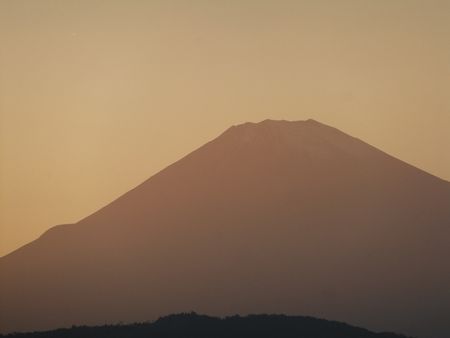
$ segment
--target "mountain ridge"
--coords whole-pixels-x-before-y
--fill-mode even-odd
[[[347,137],[350,137],[354,140],[362,143],[368,146],[373,150],[380,152],[385,155],[386,155],[395,160],[400,161],[406,165],[409,166],[446,183],[450,184],[450,182],[438,176],[431,174],[423,169],[412,165],[385,152],[376,147],[371,145],[356,137],[354,137],[343,132],[338,129],[325,124],[310,118],[311,119],[294,121],[286,120],[280,120],[266,119],[259,122],[247,122],[231,126],[222,133],[216,138],[208,142],[204,145],[189,153],[183,156],[178,160],[164,168],[147,179],[105,205],[101,207],[96,211],[74,223],[61,224],[53,226],[41,234],[36,240],[40,239],[40,238],[56,228],[67,225],[76,224],[96,213],[122,197],[123,196],[137,188],[154,176],[174,165],[188,156],[227,134],[227,133],[234,132],[238,129],[242,129],[248,127],[260,127],[266,125],[297,124],[313,126],[327,129],[330,131],[336,132]],[[35,241],[34,240],[0,257],[0,259],[8,256],[16,251],[21,249]]]
[[[368,328],[402,332],[429,337],[436,331],[444,338],[449,330],[445,316],[450,306],[450,296],[447,291],[450,278],[447,267],[450,214],[450,184],[426,173],[334,128],[315,122],[264,121],[258,124],[246,124],[232,127],[216,138],[161,171],[99,210],[74,224],[54,227],[36,241],[0,259],[0,299],[5,306],[0,307],[0,332],[20,328],[49,328],[72,324],[145,320],[161,313],[181,312],[192,309],[216,315],[259,312],[302,313],[352,322]]]

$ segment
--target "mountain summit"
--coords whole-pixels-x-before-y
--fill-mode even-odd
[[[168,313],[194,311],[216,315],[262,313],[304,314],[343,321],[378,331],[395,331],[422,337],[444,338],[449,336],[450,286],[450,184],[392,157],[373,147],[336,129],[312,120],[295,122],[266,120],[231,127],[218,137],[150,178],[108,205],[77,223],[57,226],[44,233],[39,239],[0,259],[0,330],[4,332],[48,329],[79,324],[95,324],[149,320]]]

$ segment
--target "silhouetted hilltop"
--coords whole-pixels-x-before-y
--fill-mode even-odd
[[[7,338],[113,338],[204,338],[210,337],[221,338],[249,338],[253,337],[294,338],[407,338],[406,336],[392,333],[375,333],[365,329],[348,325],[344,323],[309,317],[277,315],[263,315],[235,316],[223,318],[212,317],[193,313],[185,313],[166,316],[159,319],[152,323],[142,323],[123,325],[110,325],[89,327],[85,326],[74,326],[70,328],[43,332],[17,333],[1,336]]]

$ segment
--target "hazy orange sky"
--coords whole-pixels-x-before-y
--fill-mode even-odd
[[[0,5],[0,256],[34,239],[51,226],[80,220],[187,153],[213,138],[233,124],[269,118],[295,120],[313,118],[336,127],[418,167],[450,181],[450,0],[308,1],[141,1],[1,0]]]

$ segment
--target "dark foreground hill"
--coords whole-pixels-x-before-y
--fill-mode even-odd
[[[348,325],[344,323],[308,317],[276,315],[251,315],[244,317],[237,316],[222,318],[224,319],[191,313],[189,314],[180,314],[163,317],[152,323],[145,323],[122,325],[110,325],[89,327],[85,326],[42,332],[17,333],[4,336],[0,335],[3,338],[130,338],[208,338],[212,337],[219,338],[250,338],[255,337],[294,338],[407,338],[406,336],[393,333],[377,333],[361,328]]]
[[[306,314],[320,318],[331,318],[377,331],[399,332],[424,338],[450,338],[450,184],[389,155],[336,129],[312,120],[295,122],[281,121],[264,121],[231,127],[220,136],[153,176],[115,201],[77,223],[54,227],[35,241],[0,259],[0,332],[47,330],[60,327],[154,320],[164,314],[191,311],[219,316],[256,313]]]

